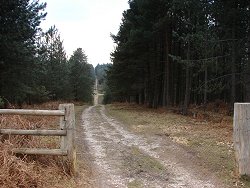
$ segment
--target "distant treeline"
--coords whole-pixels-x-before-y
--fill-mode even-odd
[[[104,95],[104,97],[102,102],[105,104],[110,103],[112,102],[112,98],[111,93],[109,89],[109,87],[107,87],[107,72],[112,65],[113,64],[98,64],[95,68],[96,77],[98,80],[98,89],[99,93],[105,94]]]
[[[54,26],[44,32],[39,26],[41,22],[45,19],[46,15],[45,11],[46,3],[40,3],[36,0],[9,0],[7,1],[0,1],[0,98],[1,104],[6,103],[14,103],[16,104],[42,102],[48,100],[79,100],[87,102],[92,100],[92,89],[94,78],[94,69],[92,65],[88,64],[86,55],[81,48],[76,49],[71,57],[67,59],[62,40],[58,31]]]
[[[206,104],[212,101],[221,100],[232,105],[235,101],[250,101],[250,1],[242,0],[171,0],[129,0],[130,8],[124,12],[121,25],[118,34],[112,36],[117,46],[115,50],[112,54],[113,64],[112,68],[108,71],[108,85],[114,100],[119,101],[135,101],[141,104],[145,104],[151,107],[168,106],[182,106],[185,114],[189,103],[200,104]]]
[[[112,66],[112,64],[98,64],[95,68],[95,73],[96,77],[98,80],[99,87],[100,85],[102,88],[106,87],[106,78],[107,70],[110,69],[108,68]]]

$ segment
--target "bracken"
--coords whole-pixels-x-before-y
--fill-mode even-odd
[[[70,182],[72,179],[69,174],[69,169],[67,160],[61,156],[40,156],[34,155],[30,156],[24,155],[16,155],[10,151],[14,148],[24,147],[37,148],[59,148],[59,139],[54,137],[45,137],[23,136],[18,136],[0,135],[0,187],[5,188],[28,188],[51,187],[65,187],[65,182]],[[42,117],[44,118],[34,116],[0,115],[0,128],[32,129],[49,128],[47,127],[54,128],[58,125],[59,120],[55,117]],[[49,103],[35,106],[25,106],[25,108],[46,109],[57,109],[59,102]]]

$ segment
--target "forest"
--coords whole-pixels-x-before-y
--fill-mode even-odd
[[[164,107],[179,106],[185,115],[190,104],[206,106],[207,102],[222,101],[232,107],[234,102],[250,102],[250,96],[250,2],[245,0],[189,0],[185,1],[181,0],[130,0],[129,3],[130,8],[123,13],[123,19],[117,34],[112,34],[112,38],[117,45],[116,49],[111,54],[113,65],[109,70],[107,76],[108,89],[110,90],[114,101],[126,102],[136,102],[153,108]]]
[[[41,29],[40,24],[46,17],[46,3],[41,3],[35,0],[10,0],[6,1],[0,1],[0,107],[10,104],[16,104],[20,106],[25,103],[28,104],[44,102],[51,100],[66,100],[83,101],[88,102],[92,101],[92,94],[94,79],[94,69],[92,65],[88,64],[87,56],[82,48],[77,48],[69,58],[67,57],[59,31],[55,26],[51,26],[46,32]]]

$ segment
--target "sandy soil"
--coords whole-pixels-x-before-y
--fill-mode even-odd
[[[91,166],[91,171],[94,177],[92,181],[93,187],[101,188],[124,187],[134,188],[139,187],[190,188],[221,188],[225,187],[213,174],[202,167],[193,154],[171,140],[168,137],[139,135],[127,130],[125,125],[108,115],[104,106],[92,106],[85,109],[82,115],[82,127],[82,132],[77,134],[84,139],[82,140],[86,145],[85,151],[87,151]]]

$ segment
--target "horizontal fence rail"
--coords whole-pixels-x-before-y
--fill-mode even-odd
[[[67,150],[57,149],[45,149],[29,148],[16,148],[12,150],[14,153],[21,154],[39,155],[58,155],[67,156]]]
[[[67,131],[65,130],[25,130],[9,129],[0,129],[0,134],[18,135],[27,135],[44,136],[65,136],[67,135]]]
[[[61,110],[35,110],[13,109],[0,109],[0,114],[13,115],[27,115],[44,116],[63,116],[65,115],[65,111]]]
[[[59,129],[53,130],[47,129],[49,130],[42,130],[38,129],[32,130],[8,129],[0,129],[0,135],[22,135],[43,136],[60,136],[60,149],[33,148],[16,148],[12,150],[12,152],[18,154],[41,155],[56,155],[67,156],[69,160],[71,169],[70,169],[72,174],[75,175],[76,171],[76,158],[75,135],[75,121],[74,104],[59,104],[59,110],[42,110],[20,109],[0,109],[0,114],[7,115],[23,115],[46,116],[60,116],[60,124]]]

